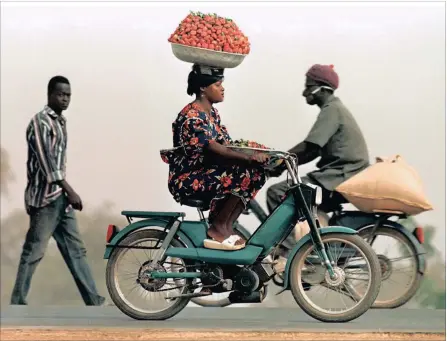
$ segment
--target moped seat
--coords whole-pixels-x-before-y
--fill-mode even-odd
[[[208,208],[204,201],[200,200],[192,199],[186,199],[181,202],[181,205],[184,205],[201,209],[202,210],[207,210]]]
[[[323,191],[323,204],[319,207],[325,212],[330,213],[341,210],[342,209],[341,205],[349,203],[349,201],[340,193],[336,191]]]

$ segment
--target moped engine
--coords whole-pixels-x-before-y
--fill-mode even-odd
[[[242,268],[239,272],[234,278],[234,284],[233,289],[243,293],[250,293],[259,288],[260,282],[259,276],[253,271],[249,269],[245,268]]]
[[[208,286],[216,286],[223,278],[224,273],[223,272],[222,268],[218,266],[214,266],[203,270],[202,273],[201,281],[203,285]]]

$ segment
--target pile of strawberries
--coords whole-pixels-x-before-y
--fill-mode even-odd
[[[183,19],[175,31],[168,40],[169,42],[184,45],[212,50],[247,55],[250,51],[250,44],[248,38],[243,34],[235,23],[230,19],[221,17],[216,14],[204,14],[200,12],[191,12],[187,17]]]

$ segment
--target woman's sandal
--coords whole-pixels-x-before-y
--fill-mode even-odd
[[[205,248],[220,250],[237,250],[241,249],[245,247],[245,241],[243,244],[237,245],[236,244],[239,240],[243,240],[240,236],[236,235],[231,235],[231,236],[227,238],[221,242],[211,239],[208,239],[204,240],[204,244]]]

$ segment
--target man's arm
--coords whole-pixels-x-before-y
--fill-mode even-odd
[[[320,146],[304,141],[291,148],[288,152],[297,155],[298,159],[298,165],[305,164],[312,161],[316,158],[320,156]],[[281,168],[277,168],[279,169],[267,171],[268,175],[273,177],[280,176],[285,170]]]
[[[51,140],[50,129],[48,124],[39,119],[36,115],[33,119],[34,137],[39,161],[48,183],[55,183],[59,185],[67,195],[69,201],[73,208],[82,210],[82,202],[79,196],[68,183],[65,178],[65,172],[58,167],[56,160],[57,156],[53,153],[51,146],[52,142]]]
[[[325,146],[330,139],[337,131],[340,125],[339,114],[337,110],[329,107],[327,107],[321,111],[316,121],[312,127],[306,139],[289,150],[289,152],[297,155],[299,165],[305,164],[312,161],[320,156],[321,149]],[[278,176],[280,173],[274,171],[270,172],[270,176]]]
[[[305,141],[303,141],[288,151],[290,153],[296,154],[298,158],[298,165],[306,164],[307,163],[312,161],[318,157],[320,156],[320,147],[317,145],[313,143]]]
[[[58,166],[56,162],[56,155],[53,154],[51,146],[52,144],[50,132],[50,128],[47,123],[38,118],[38,116],[34,116],[32,121],[34,133],[34,137],[37,154],[41,168],[47,179],[47,183],[61,182],[65,177],[64,172]]]
[[[316,121],[312,127],[309,133],[303,142],[292,148],[298,156],[299,165],[312,161],[320,155],[321,150],[329,141],[339,128],[340,124],[340,119],[338,109],[326,106],[319,114]]]
[[[63,190],[68,195],[72,195],[73,193],[77,193],[74,190],[64,178],[63,180],[57,181],[56,182]]]

